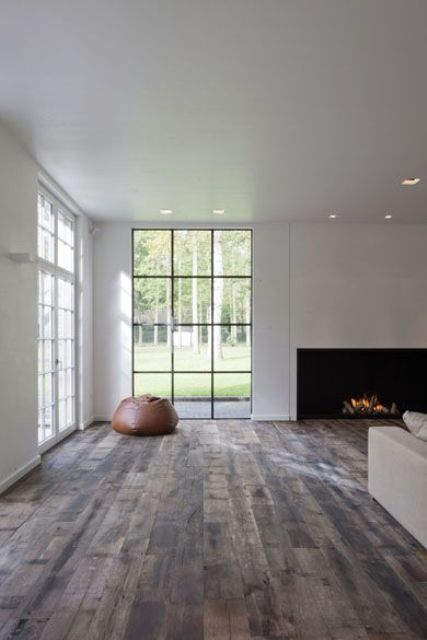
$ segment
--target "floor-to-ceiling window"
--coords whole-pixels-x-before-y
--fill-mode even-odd
[[[76,422],[75,381],[75,217],[48,193],[40,189],[38,196],[38,390],[38,445],[47,446],[75,428]]]
[[[252,231],[245,229],[220,229],[216,230],[196,229],[134,229],[133,234],[133,388],[135,395],[149,393],[170,398],[183,418],[248,418],[251,412],[252,260]]]

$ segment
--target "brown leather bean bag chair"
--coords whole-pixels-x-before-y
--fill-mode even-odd
[[[168,400],[147,394],[139,397],[129,397],[122,400],[114,413],[112,420],[112,428],[123,435],[162,435],[172,433],[175,429],[178,422],[178,416],[173,406]]]

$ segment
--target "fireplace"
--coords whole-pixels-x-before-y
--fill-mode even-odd
[[[399,418],[406,409],[427,413],[427,349],[297,349],[297,419],[318,418]]]

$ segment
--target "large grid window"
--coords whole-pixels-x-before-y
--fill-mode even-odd
[[[238,229],[215,230],[195,229],[166,230],[162,229],[133,230],[133,390],[136,395],[147,393],[170,398],[183,418],[248,418],[251,412],[251,358],[252,230]]]
[[[40,192],[38,196],[38,251],[39,263],[38,286],[38,440],[40,445],[49,442],[55,442],[60,434],[75,427],[75,284],[74,280],[75,254],[75,217],[58,204],[48,193]]]

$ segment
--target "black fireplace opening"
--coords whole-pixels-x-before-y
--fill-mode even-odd
[[[427,413],[427,349],[297,349],[297,419],[320,418],[399,418],[406,409]]]

